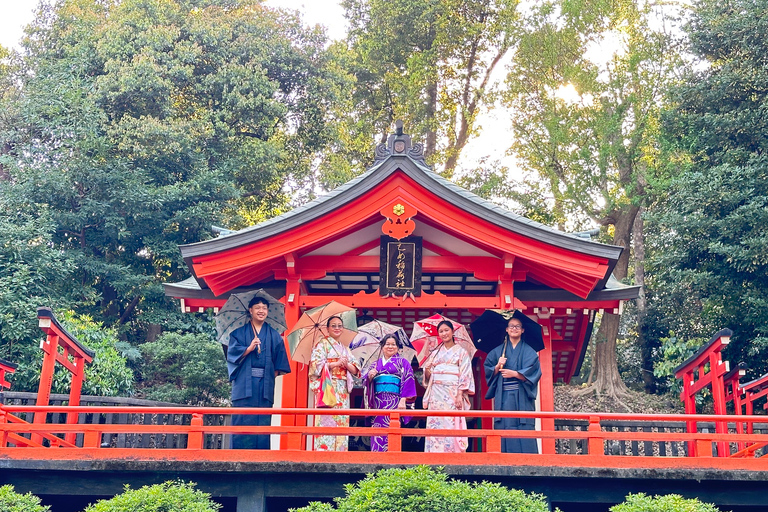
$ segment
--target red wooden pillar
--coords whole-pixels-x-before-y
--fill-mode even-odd
[[[82,389],[82,384],[84,380],[84,372],[85,360],[79,356],[74,356],[74,365],[77,371],[72,374],[71,388],[69,395],[69,406],[76,406],[80,405],[80,401]],[[67,424],[78,424],[78,413],[67,413]],[[73,445],[76,441],[76,432],[66,433],[65,440]]]
[[[539,320],[543,333],[544,349],[539,352],[539,356],[542,374],[539,384],[540,400],[540,407],[541,411],[554,412],[554,406],[553,357],[552,350],[552,330],[549,313],[547,313],[547,317]],[[542,438],[542,454],[556,454],[555,439],[551,438]],[[554,422],[554,418],[542,418],[541,423],[542,431],[554,431],[555,427]]]
[[[727,371],[726,363],[722,361],[720,352],[714,352],[709,355],[710,372],[714,374],[711,384],[714,408],[715,415],[727,415],[725,401],[725,387],[723,381],[723,376]],[[719,457],[725,457],[729,455],[727,443],[723,441],[717,443],[717,452]],[[723,434],[727,434],[727,423],[719,421],[715,423],[715,429],[717,433]]]
[[[683,377],[683,388],[681,392],[681,401],[683,401],[686,414],[692,415],[696,415],[695,397],[691,390],[694,380],[694,372],[692,370],[685,373]],[[686,421],[686,426],[688,433],[697,433],[697,421]],[[698,456],[697,446],[694,441],[688,441],[689,456]]]
[[[49,404],[56,359],[56,355],[58,348],[59,336],[52,332],[49,332],[45,340],[41,344],[41,348],[44,353],[37,396],[36,405],[44,406]],[[36,412],[34,416],[34,423],[46,423],[47,413]],[[43,440],[42,436],[38,434],[33,434],[31,440],[42,445]]]
[[[50,308],[38,308],[38,325],[46,334],[46,340],[40,344],[44,354],[36,405],[49,405],[53,377],[56,361],[72,373],[72,385],[70,390],[69,401],[70,405],[79,405],[85,368],[85,364],[91,362],[95,354],[82,345],[60,325]],[[34,423],[45,423],[47,414],[38,412],[34,417]],[[67,417],[67,423],[77,423],[77,414],[69,413]],[[33,434],[32,441],[42,444],[43,438],[38,434]],[[74,443],[76,433],[72,433],[65,436],[67,441]],[[71,355],[72,361],[68,360]]]
[[[290,349],[286,335],[284,339],[291,366],[291,373],[283,376],[282,389],[281,406],[285,408],[304,407],[306,402],[301,403],[297,402],[298,396],[297,388],[298,390],[300,379],[299,374],[301,373],[299,368],[301,365],[290,358]],[[300,276],[292,276],[287,279],[286,284],[286,294],[284,298],[286,322],[289,331],[295,325],[299,318],[301,313],[300,308]],[[290,415],[283,415],[281,421],[282,426],[293,426],[297,425],[297,418]],[[283,436],[280,443],[281,449],[287,449],[288,440]]]

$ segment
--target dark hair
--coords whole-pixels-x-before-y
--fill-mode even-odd
[[[394,334],[387,334],[387,335],[383,337],[380,341],[380,346],[383,348],[386,343],[387,339],[393,339],[396,343],[398,349],[402,349],[403,348],[403,344],[401,340],[397,338]]]
[[[332,321],[335,317],[335,319],[339,319],[342,323],[343,326],[343,321],[341,317],[337,315],[335,315],[330,317],[329,317],[326,323],[326,328],[329,328],[331,320]]]
[[[270,304],[268,300],[266,298],[259,296],[254,296],[250,301],[248,305],[248,309],[259,303],[264,304],[269,308]]]
[[[448,320],[442,320],[437,326],[437,328],[438,332],[440,328],[442,325],[446,325],[452,330],[450,331],[455,331],[455,329],[452,322]]]

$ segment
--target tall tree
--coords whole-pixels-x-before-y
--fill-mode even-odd
[[[627,279],[633,228],[640,209],[648,200],[656,166],[658,119],[663,94],[677,63],[677,53],[670,38],[650,21],[656,13],[651,5],[625,0],[570,2],[555,0],[531,6],[525,22],[526,29],[509,70],[504,98],[511,110],[515,138],[511,149],[536,182],[531,187],[545,187],[549,193],[553,212],[561,228],[578,228],[587,223],[596,223],[604,228],[602,236],[626,249],[612,272],[619,280]],[[620,396],[626,391],[617,367],[616,346],[620,323],[619,315],[605,313],[595,336],[596,348],[593,364],[593,386],[587,390]],[[615,45],[614,52],[605,50]]]
[[[306,29],[295,16],[263,7],[259,1],[179,0],[60,0],[41,9],[25,40],[23,66],[14,78],[20,85],[19,122],[3,130],[0,137],[12,147],[3,160],[16,196],[47,207],[56,230],[51,243],[71,256],[77,264],[76,289],[82,291],[81,312],[90,312],[96,320],[134,330],[139,338],[148,324],[173,322],[176,307],[164,299],[159,282],[183,278],[187,273],[176,246],[208,238],[212,222],[239,227],[279,212],[290,199],[282,190],[288,179],[301,183],[313,169],[316,157],[331,136],[328,126],[330,105],[341,89],[324,47],[325,38],[321,31]],[[88,309],[91,290],[99,299]]]
[[[717,329],[727,327],[735,331],[727,355],[732,362],[746,361],[757,376],[768,371],[768,241],[764,227],[768,224],[768,55],[768,44],[764,36],[768,28],[768,0],[705,0],[696,3],[691,22],[687,27],[693,53],[706,64],[688,73],[683,84],[673,90],[673,106],[665,117],[664,129],[671,146],[671,159],[686,169],[673,183],[668,197],[654,205],[649,219],[658,235],[651,248],[649,284],[653,319],[660,325],[654,334],[667,338],[672,330],[680,341],[702,338],[704,342]]]
[[[442,165],[443,172],[449,176],[453,174],[462,151],[468,142],[478,131],[477,117],[493,103],[494,72],[513,47],[519,18],[517,10],[519,0],[345,0],[343,4],[350,24],[349,43],[354,56],[353,67],[357,85],[354,92],[355,114],[360,119],[367,119],[362,129],[368,130],[384,140],[394,120],[399,118],[405,121],[410,133],[425,141],[425,152],[432,163]]]

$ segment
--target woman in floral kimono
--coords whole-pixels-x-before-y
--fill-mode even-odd
[[[406,409],[406,399],[412,399],[416,397],[415,382],[410,362],[399,354],[398,350],[403,348],[402,343],[392,334],[386,336],[380,341],[381,349],[381,356],[363,372],[363,382],[367,407],[374,409]],[[388,451],[388,436],[371,436],[371,451],[381,452]],[[372,427],[389,427],[390,419],[388,415],[373,417]],[[402,420],[408,421],[409,417]]]
[[[324,394],[332,394],[336,403],[331,407],[338,409],[348,409],[350,405],[350,392],[353,386],[352,375],[359,376],[360,372],[359,366],[349,348],[337,340],[343,334],[343,324],[341,318],[336,315],[327,320],[327,328],[330,336],[319,341],[313,349],[309,368],[310,390],[317,395],[321,390],[322,377],[323,371],[327,367],[332,385],[332,390],[326,389],[322,390]],[[316,451],[348,451],[348,436],[316,435],[314,443]],[[315,415],[315,426],[332,426],[349,427],[349,415]]]
[[[426,410],[470,410],[469,395],[473,395],[475,391],[470,358],[466,350],[455,342],[453,324],[448,321],[442,321],[438,326],[438,335],[442,342],[439,346],[428,358],[424,365],[424,382],[427,388],[423,399]],[[425,452],[465,452],[468,446],[468,437],[426,437]],[[431,417],[427,418],[427,429],[467,429],[466,419],[462,417]]]

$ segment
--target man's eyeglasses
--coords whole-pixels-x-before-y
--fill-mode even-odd
[[[520,325],[513,325],[507,327],[507,330],[522,330],[522,326]]]

